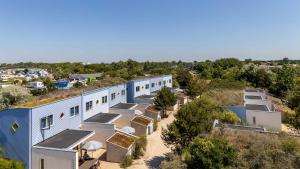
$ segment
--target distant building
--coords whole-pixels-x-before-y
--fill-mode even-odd
[[[281,113],[279,112],[274,111],[274,107],[271,101],[267,100],[267,97],[263,90],[257,89],[246,89],[244,92],[244,105],[242,106],[228,106],[227,109],[231,110],[229,111],[235,112],[246,125],[261,127],[265,128],[269,130],[281,131]]]
[[[35,81],[33,82],[29,82],[27,85],[28,88],[37,89],[42,89],[46,87],[44,85],[43,82],[38,81]]]
[[[102,73],[97,73],[93,74],[73,74],[69,76],[69,79],[72,81],[76,82],[89,83],[100,79],[102,75]]]

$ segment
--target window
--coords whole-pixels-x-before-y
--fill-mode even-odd
[[[146,84],[145,88],[148,89],[149,89],[149,84]]]
[[[49,115],[49,116],[41,118],[41,127],[42,129],[46,129],[50,128],[51,125],[53,125],[53,115]]]
[[[99,104],[99,100],[96,100],[96,104]]]
[[[19,127],[20,127],[18,123],[16,121],[14,122],[13,123],[11,126],[13,132],[16,133]]]
[[[125,95],[125,90],[122,90],[121,93],[123,95]]]
[[[164,79],[163,84],[166,85],[166,81]]]
[[[162,83],[162,82],[160,80],[159,85],[160,87]]]
[[[111,95],[111,100],[114,100],[116,96],[115,92],[114,94],[113,92]]]
[[[107,103],[107,96],[103,96],[102,99],[102,103]]]
[[[44,159],[40,159],[40,169],[44,169]]]
[[[155,87],[155,83],[152,83],[151,86],[152,88]]]
[[[79,106],[75,106],[75,115],[79,115]]]
[[[71,108],[70,109],[70,115],[72,118],[75,114],[75,108],[73,107]]]
[[[173,80],[169,79],[169,83],[173,82],[171,81]]]
[[[87,102],[86,103],[86,111],[90,111],[88,110],[92,109],[93,105],[93,102],[91,101]]]
[[[136,86],[136,92],[140,91],[140,86]]]
[[[256,117],[254,115],[253,120],[253,124],[256,125]]]

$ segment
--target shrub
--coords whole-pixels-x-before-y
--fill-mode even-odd
[[[133,159],[132,161],[132,156],[128,155],[126,156],[125,157],[122,161],[120,165],[122,169],[123,168],[126,168],[132,165]]]
[[[154,120],[153,125],[153,131],[156,131],[158,127],[158,121],[156,120]]]
[[[147,141],[147,140],[146,136],[141,136],[143,137],[138,138],[135,143],[135,150],[133,154],[133,158],[135,159],[139,159],[141,155],[142,156],[143,156],[145,151],[146,151]]]

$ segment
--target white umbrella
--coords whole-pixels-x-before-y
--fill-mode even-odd
[[[126,133],[133,134],[135,133],[135,129],[131,127],[127,126],[126,126],[121,129],[121,130]]]
[[[95,141],[90,141],[86,143],[85,143],[82,148],[83,149],[88,151],[92,151],[92,152],[97,150],[103,147],[103,144],[101,142]],[[92,155],[93,157],[93,154]]]

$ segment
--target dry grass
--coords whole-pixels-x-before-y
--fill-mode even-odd
[[[220,106],[225,106],[242,105],[243,103],[243,92],[242,90],[238,90],[222,89],[214,89],[216,90],[211,90],[203,94],[203,97],[208,99],[214,103]]]
[[[151,121],[143,117],[139,116],[137,117],[135,117],[132,121],[143,125],[147,126]]]
[[[134,140],[134,139],[130,137],[120,133],[115,133],[108,141],[108,142],[124,147],[124,148],[128,148],[133,144]]]
[[[145,109],[148,111],[154,113],[159,113],[160,111],[160,110],[153,106],[149,106]]]
[[[23,108],[28,108],[35,107],[41,105],[46,104],[57,101],[67,98],[79,95],[85,92],[101,88],[106,87],[113,86],[119,84],[125,83],[125,81],[124,79],[115,77],[116,78],[110,77],[104,77],[104,78],[98,81],[92,83],[87,86],[80,88],[74,88],[62,90],[58,90],[54,91],[42,96],[34,98],[34,99],[26,103],[23,103],[16,106],[14,107]]]

